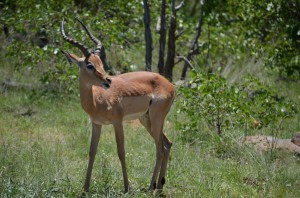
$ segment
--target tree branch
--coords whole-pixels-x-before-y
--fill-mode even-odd
[[[187,29],[183,29],[182,31],[178,33],[175,37],[176,41],[186,30]]]
[[[176,12],[183,7],[183,6],[185,2],[183,1],[185,0],[181,1],[181,3],[175,7],[175,10]]]
[[[203,22],[204,5],[204,1],[200,0],[201,6],[200,11],[200,15],[198,24],[196,34],[194,38],[193,42],[187,55],[187,60],[189,60],[190,61],[194,55],[199,54],[200,54],[199,46],[198,44],[198,40],[200,36],[202,28]],[[189,67],[188,63],[186,62],[184,65],[183,70],[182,68],[181,80],[185,80],[187,70]]]
[[[186,57],[182,56],[177,56],[175,57],[179,59],[179,61],[174,64],[177,64],[183,60],[184,62],[185,60],[185,62],[188,66],[190,69],[194,69],[193,65],[191,63]]]

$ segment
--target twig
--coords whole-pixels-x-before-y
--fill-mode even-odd
[[[190,69],[194,69],[193,65],[191,63],[186,57],[182,56],[177,56],[175,57],[179,59],[179,61],[174,64],[177,64],[183,60],[187,63]]]
[[[187,29],[184,29],[178,33],[175,37],[176,41],[186,30]]]
[[[175,7],[175,10],[176,12],[183,7],[184,3],[184,1],[185,0],[181,1],[181,3]]]

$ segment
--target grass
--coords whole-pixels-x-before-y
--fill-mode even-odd
[[[1,95],[0,103],[1,107],[0,132],[1,136],[0,165],[0,197],[75,197],[81,195],[83,182],[87,163],[90,133],[91,128],[87,117],[81,109],[78,99],[49,101],[42,99],[30,102],[29,92],[23,91],[9,91]],[[177,133],[174,129],[174,116],[171,115],[166,125],[166,132],[173,141],[173,145],[164,193],[168,197],[299,197],[300,193],[299,186],[300,162],[299,158],[283,151],[278,151],[277,156],[272,158],[266,153],[261,153],[250,148],[242,147],[235,143],[236,139],[228,134],[228,138],[232,143],[226,150],[226,157],[219,156],[217,142],[209,141],[198,142],[192,145],[182,143],[178,141]],[[133,190],[128,194],[123,194],[123,184],[120,164],[116,152],[116,147],[112,127],[108,126],[104,127],[94,168],[91,187],[88,197],[152,197],[152,193],[145,193],[141,189],[148,187],[154,163],[155,153],[154,143],[149,134],[139,125],[135,122],[128,122],[125,128],[128,172]],[[19,110],[31,107],[35,113],[30,116],[19,115]]]
[[[33,97],[32,91],[12,89],[0,94],[0,197],[77,197],[82,195],[82,188],[87,165],[89,144],[91,135],[90,121],[81,108],[78,97]],[[173,142],[165,186],[163,193],[166,197],[300,197],[300,168],[300,158],[286,151],[262,152],[240,145],[237,141],[244,132],[236,131],[225,131],[222,140],[208,132],[203,131],[200,139],[192,144],[180,142],[180,131],[175,131],[175,123],[182,121],[176,111],[174,104],[165,126],[165,131],[167,135]],[[123,194],[123,185],[121,167],[117,155],[113,129],[109,126],[103,126],[99,147],[93,171],[90,192],[85,195],[89,197],[153,197],[158,192],[150,193],[143,190],[148,188],[155,160],[155,147],[151,136],[135,121],[125,123],[126,156],[128,173],[132,189],[130,193]],[[8,66],[9,61],[4,59],[4,67],[0,68],[0,83],[7,77],[25,82],[32,71],[20,71],[15,73]],[[291,81],[277,86],[293,99],[299,99],[299,92]],[[290,126],[285,126],[289,131],[287,136],[299,128],[299,114]],[[34,113],[22,115],[29,109]],[[252,132],[265,134],[266,131],[254,131]]]

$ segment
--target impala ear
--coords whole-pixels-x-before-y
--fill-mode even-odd
[[[70,63],[74,63],[78,65],[79,65],[79,58],[75,55],[69,53],[65,51],[61,50],[61,51],[65,56],[69,62]]]

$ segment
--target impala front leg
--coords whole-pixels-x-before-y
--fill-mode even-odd
[[[89,189],[91,177],[93,166],[98,145],[100,137],[101,131],[101,125],[97,125],[93,123],[92,124],[92,134],[90,147],[89,158],[88,166],[86,176],[84,187],[84,191],[86,191],[86,193]]]
[[[117,148],[118,156],[120,160],[121,163],[123,176],[124,182],[125,193],[129,191],[129,182],[127,174],[126,166],[125,155],[124,137],[123,125],[121,121],[113,124],[115,132],[115,136],[117,144]]]

